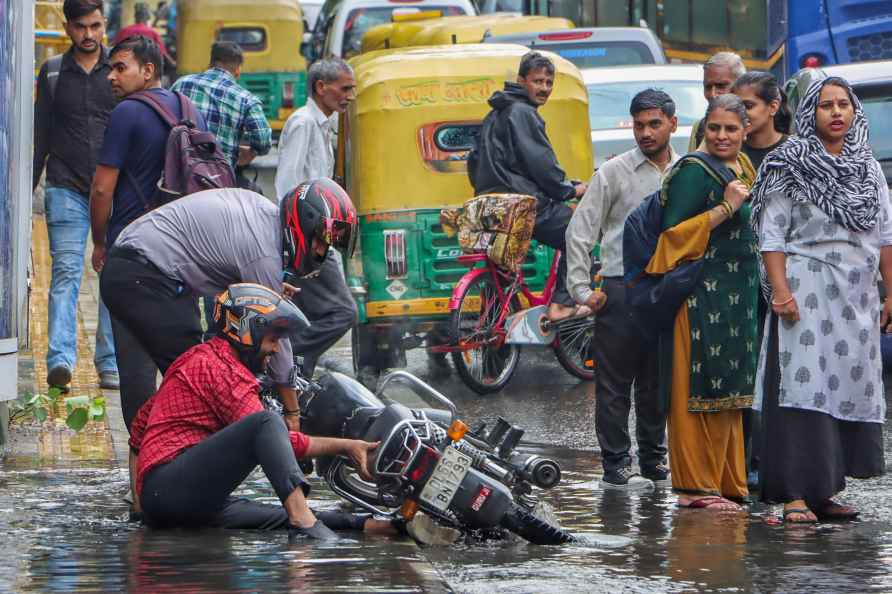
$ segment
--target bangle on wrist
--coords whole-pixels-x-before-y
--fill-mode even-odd
[[[728,200],[723,200],[722,203],[727,210],[730,219],[730,217],[732,217],[735,211],[734,207],[731,204]]]
[[[790,303],[794,300],[794,298],[791,294],[791,297],[788,299],[784,301],[779,303],[773,300],[771,301],[771,305],[777,307],[786,305]]]
[[[283,407],[283,415],[288,416],[299,416],[300,414],[300,409],[290,410],[286,408]]]

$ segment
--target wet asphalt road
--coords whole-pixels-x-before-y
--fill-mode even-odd
[[[481,398],[468,390],[453,376],[429,364],[423,350],[409,355],[409,368],[455,400],[463,418],[473,421],[501,416],[527,428],[523,448],[556,458],[564,469],[562,484],[545,495],[565,527],[587,539],[587,546],[538,547],[512,541],[420,548],[405,539],[373,539],[355,535],[345,542],[325,546],[289,545],[283,533],[200,531],[154,532],[126,523],[126,508],[119,498],[126,489],[126,472],[108,463],[86,462],[71,468],[47,467],[34,457],[20,456],[4,460],[0,472],[0,592],[442,592],[691,592],[892,592],[892,508],[886,498],[892,487],[890,476],[853,483],[842,499],[863,509],[861,522],[786,528],[766,524],[767,509],[756,504],[745,513],[720,514],[675,508],[675,497],[666,489],[629,495],[599,490],[600,463],[593,431],[594,388],[570,378],[547,353],[525,352],[516,376],[503,393]],[[242,493],[250,497],[276,502],[264,477],[256,472]],[[331,494],[319,485],[313,499],[322,507],[338,505]],[[341,344],[332,355],[338,365],[349,366],[349,347]]]

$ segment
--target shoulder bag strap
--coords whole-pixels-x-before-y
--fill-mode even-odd
[[[172,128],[177,125],[178,121],[174,114],[172,114],[168,108],[148,91],[140,91],[129,96],[124,99],[138,101],[152,108],[167,125]]]
[[[60,54],[52,57],[46,61],[47,67],[47,76],[46,78],[48,86],[50,100],[51,104],[54,103],[55,95],[61,70],[64,54]]]

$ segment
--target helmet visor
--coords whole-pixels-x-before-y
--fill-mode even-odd
[[[351,257],[355,246],[355,239],[354,224],[339,220],[326,219],[324,224],[319,226],[319,231],[317,234],[317,238],[326,244],[344,252],[347,257]]]

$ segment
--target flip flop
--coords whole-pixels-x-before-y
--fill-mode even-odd
[[[584,304],[578,304],[571,313],[559,317],[555,319],[551,319],[546,316],[548,323],[552,325],[561,323],[570,320],[580,318],[585,318],[591,316],[594,312],[590,307]]]
[[[840,504],[830,499],[828,499],[820,504],[812,511],[819,520],[826,521],[844,521],[856,519],[860,512],[849,506]]]
[[[790,508],[784,510],[782,515],[784,523],[799,524],[812,524],[817,523],[817,520],[809,520],[811,519],[803,520],[794,520],[788,519],[788,516],[795,514],[799,514],[806,515],[809,513],[814,513],[808,508]]]
[[[678,503],[678,507],[690,509],[709,509],[711,506],[719,504],[729,504],[737,506],[738,511],[740,506],[729,500],[719,496],[707,496],[691,501],[689,504],[685,505]],[[733,510],[720,510],[723,511],[735,511]]]

